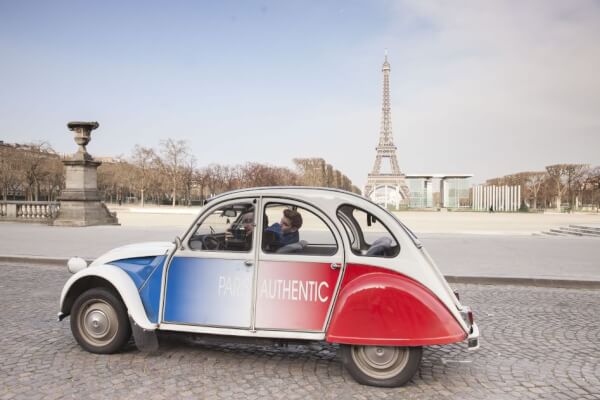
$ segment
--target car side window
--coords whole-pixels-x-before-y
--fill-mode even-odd
[[[264,209],[263,224],[262,249],[264,253],[311,255],[332,255],[337,253],[337,243],[331,230],[321,218],[311,211],[295,205],[282,203],[267,203]]]
[[[211,211],[209,215],[202,220],[191,237],[188,244],[190,249],[195,250],[249,252],[252,248],[255,219],[254,204],[247,202],[240,202],[238,203],[228,204]]]
[[[358,235],[352,221],[347,217],[344,213],[338,212],[338,216],[348,237],[351,248],[355,249],[360,250],[360,243],[358,239]]]
[[[355,255],[370,257],[394,257],[400,252],[400,246],[395,238],[387,227],[373,215],[359,208],[349,205],[343,205],[338,210],[337,215],[344,228],[350,242],[352,251]]]

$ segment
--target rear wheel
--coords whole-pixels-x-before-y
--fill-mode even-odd
[[[94,288],[85,292],[78,297],[72,306],[70,322],[72,333],[79,344],[86,350],[93,353],[107,354],[119,351],[127,342],[131,335],[131,329],[124,304],[112,291],[104,288]]]
[[[394,387],[403,385],[413,377],[417,370],[421,361],[422,351],[421,347],[366,346],[358,345],[343,345],[341,349],[344,366],[356,381],[362,384],[374,386],[387,387]]]

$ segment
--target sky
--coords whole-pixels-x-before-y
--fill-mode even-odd
[[[468,1],[464,0],[332,1],[16,1],[0,0],[0,140],[10,143],[47,141],[57,152],[70,153],[77,150],[66,122],[76,120],[98,121],[101,127],[94,132],[87,151],[96,156],[130,156],[135,144],[156,148],[167,138],[187,140],[200,168],[211,163],[236,164],[252,161],[293,168],[292,158],[322,157],[362,188],[374,163],[379,136],[382,96],[382,66],[385,48],[391,65],[390,87],[394,139],[400,168],[405,173],[474,173],[473,183],[519,171],[538,170],[555,163],[600,163],[600,0]]]

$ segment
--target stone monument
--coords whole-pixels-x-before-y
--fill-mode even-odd
[[[98,128],[98,122],[86,122],[74,121],[67,124],[69,130],[73,131],[75,135],[74,139],[79,148],[76,153],[62,161],[65,166],[65,176],[66,184],[59,197],[60,209],[57,217],[52,224],[56,226],[79,226],[102,225],[118,225],[118,221],[114,213],[111,213],[101,200],[97,187],[97,169],[101,162],[95,161],[85,148],[91,139],[91,131]]]

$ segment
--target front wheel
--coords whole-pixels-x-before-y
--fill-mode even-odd
[[[403,385],[413,377],[419,366],[422,355],[422,347],[367,346],[357,345],[344,345],[341,347],[343,363],[345,367],[350,374],[357,382],[367,385],[383,387],[394,387]]]
[[[127,342],[131,335],[131,331],[126,308],[120,299],[110,290],[103,288],[94,288],[85,292],[78,297],[72,306],[70,322],[72,332],[77,342],[86,350],[93,353],[108,354],[118,352]]]

